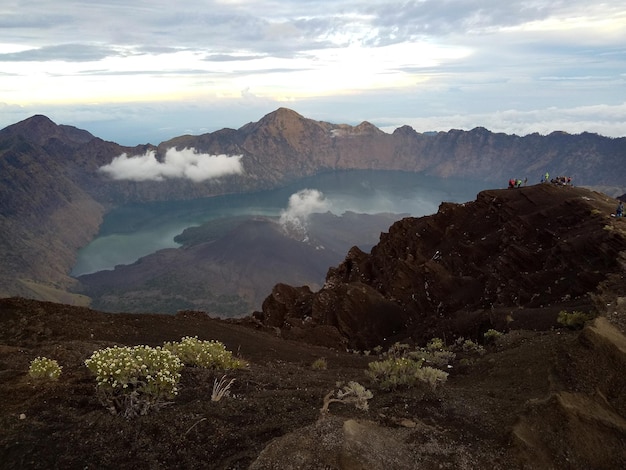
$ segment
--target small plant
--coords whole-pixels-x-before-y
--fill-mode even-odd
[[[439,384],[445,383],[449,374],[439,369],[425,366],[421,368],[418,374],[418,379],[422,382],[426,383],[432,389],[430,390],[435,390]]]
[[[580,329],[584,327],[585,323],[593,319],[595,315],[578,311],[569,312],[565,311],[561,311],[558,315],[557,320],[558,323],[568,328],[573,329]]]
[[[468,353],[475,353],[481,355],[485,354],[485,350],[483,346],[475,342],[470,339],[466,339],[462,337],[458,337],[456,341],[456,345],[461,348],[462,351]]]
[[[312,363],[311,368],[314,370],[326,370],[327,368],[327,360],[324,358],[318,358]]]
[[[241,369],[247,367],[246,362],[233,356],[232,352],[228,351],[223,343],[211,340],[211,341],[200,340],[196,337],[183,337],[180,342],[165,342],[164,348],[179,357],[182,362],[186,365],[217,370],[222,370]]]
[[[386,356],[390,358],[397,358],[406,357],[410,350],[410,345],[397,342],[392,345],[387,351]]]
[[[426,349],[430,351],[441,350],[445,349],[445,344],[441,338],[432,338],[427,344]]]
[[[379,385],[382,390],[393,390],[403,387],[413,387],[426,382],[433,390],[438,384],[446,381],[448,374],[440,370],[427,366],[422,366],[423,360],[414,360],[407,358],[389,358],[382,361],[376,361],[369,364],[366,373],[370,379]]]
[[[29,369],[29,374],[31,378],[39,380],[58,380],[61,374],[62,368],[56,360],[51,359],[44,357],[38,357],[31,361]]]
[[[503,335],[502,333],[494,329],[490,329],[485,332],[483,336],[484,336],[485,342],[490,343],[494,343],[496,342],[498,338],[502,337]]]
[[[426,353],[422,356],[425,362],[437,368],[445,368],[449,366],[454,361],[456,357],[456,353],[446,350],[436,350],[431,352]]]
[[[354,404],[356,408],[366,411],[369,409],[368,399],[369,401],[373,396],[372,392],[368,390],[356,381],[351,381],[346,385],[337,391],[330,391],[324,398],[323,408],[320,411],[327,414],[328,410],[329,404],[334,402],[349,403]]]
[[[214,380],[214,384],[211,397],[212,401],[216,402],[220,401],[224,397],[230,396],[230,388],[236,379],[232,378],[229,382],[224,374],[219,380],[219,382],[217,378]]]
[[[113,414],[121,414],[127,418],[147,414],[150,409],[159,408],[166,404],[166,400],[174,397],[178,392],[178,385],[182,363],[178,357],[168,350],[141,345],[133,347],[112,347],[96,351],[84,363],[96,377],[98,391],[100,392],[103,403]]]

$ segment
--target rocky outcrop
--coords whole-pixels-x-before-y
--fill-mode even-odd
[[[626,228],[624,220],[610,217],[615,201],[600,193],[574,187],[543,184],[519,189],[482,191],[474,202],[463,204],[443,203],[435,215],[419,218],[406,218],[394,224],[368,255],[354,247],[340,265],[329,270],[324,287],[313,294],[283,285],[266,299],[262,311],[255,314],[262,322],[271,319],[272,326],[281,328],[286,337],[290,337],[290,325],[306,320],[305,325],[331,325],[351,348],[367,349],[406,337],[421,342],[443,332],[451,337],[462,336],[477,338],[489,328],[505,329],[531,326],[535,329],[553,327],[559,310],[595,311],[592,293],[613,273],[623,273],[620,253],[626,250]]]
[[[553,392],[543,399],[530,401],[512,431],[513,442],[522,462],[531,467],[544,468],[565,468],[575,461],[578,468],[622,468],[626,463],[626,455],[622,452],[611,452],[610,449],[624,449],[626,444],[626,401],[622,392],[626,384],[626,377],[618,371],[626,370],[626,337],[604,317],[599,317],[582,331],[577,347],[570,349],[567,356],[554,366]],[[575,390],[567,390],[569,384],[574,382],[578,384]],[[594,357],[593,366],[589,362],[588,357]]]

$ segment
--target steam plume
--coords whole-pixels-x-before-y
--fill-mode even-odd
[[[195,182],[199,182],[231,174],[239,174],[243,172],[241,161],[242,155],[230,156],[222,154],[216,155],[198,153],[195,148],[185,148],[181,150],[171,148],[166,151],[163,163],[157,160],[155,150],[148,150],[144,155],[130,156],[124,153],[114,158],[109,164],[102,166],[100,170],[116,180],[149,181],[162,181],[168,178],[186,178]]]
[[[320,213],[328,211],[328,204],[322,192],[315,189],[303,189],[291,195],[289,199],[288,207],[280,213],[280,223],[285,231],[290,234],[296,236],[304,241],[307,241],[307,235],[306,226],[309,215],[313,213]]]

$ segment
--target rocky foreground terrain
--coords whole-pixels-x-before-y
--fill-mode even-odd
[[[626,220],[610,216],[617,201],[598,192],[546,184],[511,190],[483,191],[473,203],[441,206],[436,215],[396,222],[369,255],[352,249],[342,264],[330,270],[324,287],[316,293],[301,287],[277,286],[265,302],[263,310],[240,320],[218,320],[203,312],[180,312],[174,316],[147,314],[107,314],[85,308],[18,298],[0,299],[0,469],[168,468],[251,469],[607,469],[626,468],[626,323],[625,280]],[[230,396],[216,402],[209,400],[216,373],[188,366],[182,371],[182,391],[169,407],[130,420],[108,413],[96,396],[94,378],[82,363],[94,350],[112,345],[158,345],[187,335],[219,340],[250,364],[248,368],[228,374],[235,379]],[[434,390],[420,387],[383,391],[364,374],[369,364],[396,341],[413,348],[436,336],[451,346],[459,335],[482,344],[487,327],[504,334],[479,349],[460,351],[451,365],[447,382]],[[324,397],[349,381],[357,381],[373,392],[368,411],[335,401],[322,413]],[[56,358],[64,369],[57,382],[34,381],[27,373],[29,362],[38,355]],[[567,328],[557,321],[559,311],[595,316],[581,329]],[[327,368],[312,368],[314,360],[326,358]]]

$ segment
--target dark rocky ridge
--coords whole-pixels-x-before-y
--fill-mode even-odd
[[[340,265],[329,270],[324,287],[314,294],[306,287],[276,286],[255,316],[266,325],[280,329],[286,338],[315,341],[317,328],[333,327],[337,331],[335,347],[369,349],[408,337],[419,343],[438,334],[479,338],[488,328],[505,329],[529,326],[539,330],[555,327],[559,310],[593,310],[594,297],[604,282],[615,275],[622,276],[622,253],[626,248],[626,220],[610,217],[615,201],[603,194],[576,187],[542,184],[518,189],[490,190],[481,192],[475,201],[465,204],[442,203],[437,214],[421,218],[406,218],[394,224],[368,255],[354,247]]]

